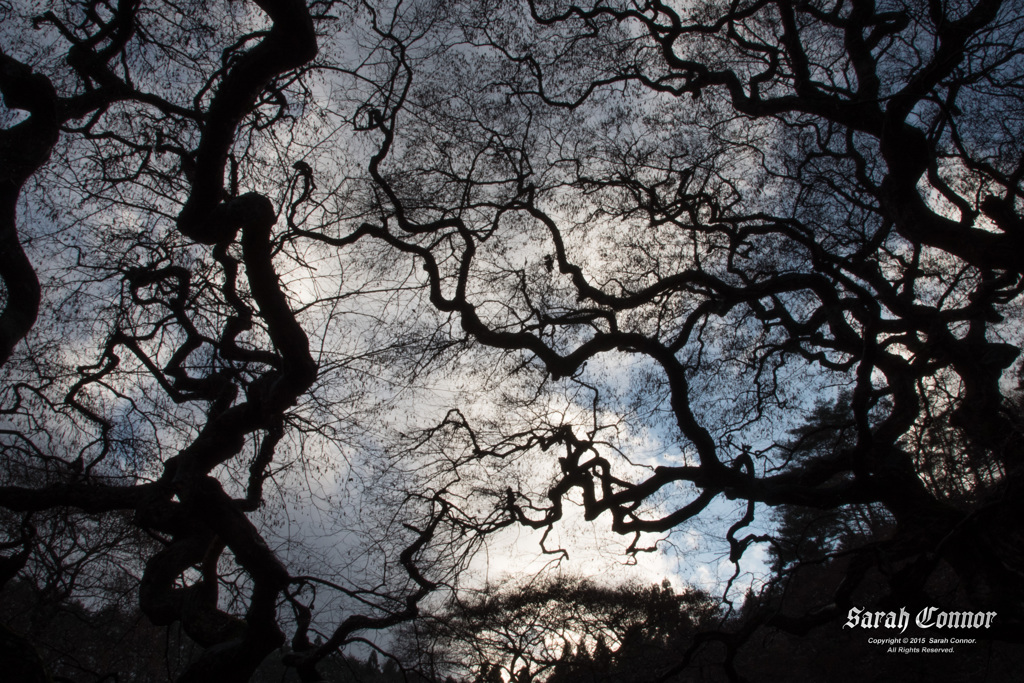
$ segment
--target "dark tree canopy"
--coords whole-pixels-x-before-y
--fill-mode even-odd
[[[436,613],[425,614],[403,633],[402,640],[419,670],[457,672],[463,679],[527,681],[628,680],[653,680],[666,661],[684,652],[701,629],[717,627],[720,616],[717,603],[709,594],[691,588],[678,594],[667,580],[661,586],[630,583],[610,588],[589,579],[560,576],[520,585],[511,583],[468,595]]]
[[[1024,7],[1019,0],[757,0],[682,2],[218,0],[72,0],[0,5],[0,520],[0,581],[32,581],[69,597],[99,599],[118,586],[137,586],[138,607],[155,626],[178,625],[201,650],[181,680],[246,680],[287,641],[285,663],[306,681],[340,648],[416,617],[425,602],[459,590],[489,536],[518,525],[543,531],[542,550],[560,557],[556,531],[574,512],[625,537],[633,556],[709,517],[719,519],[735,569],[754,545],[772,543],[779,572],[799,564],[810,541],[821,558],[842,553],[841,577],[801,613],[764,612],[757,621],[799,633],[842,616],[865,581],[885,604],[956,604],[1000,613],[989,637],[1020,641],[1024,616],[1023,436],[1018,383],[1024,255]],[[751,629],[709,635],[733,653]],[[838,537],[833,525],[878,520]]]

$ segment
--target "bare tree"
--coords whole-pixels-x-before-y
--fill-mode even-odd
[[[57,583],[74,599],[84,598],[84,576],[98,600],[103,576],[136,585],[142,612],[157,626],[176,624],[203,650],[181,675],[182,680],[248,680],[265,657],[290,639],[288,663],[306,680],[318,680],[316,663],[363,634],[408,620],[438,583],[456,581],[460,557],[474,542],[452,539],[450,505],[435,491],[374,491],[383,469],[373,464],[385,427],[359,421],[382,415],[390,399],[378,368],[394,363],[397,375],[423,362],[420,352],[444,350],[421,336],[415,319],[389,328],[386,311],[419,287],[363,253],[345,261],[336,249],[302,241],[302,231],[325,230],[363,210],[341,162],[330,162],[334,206],[317,196],[312,163],[334,156],[322,126],[352,127],[318,118],[312,110],[322,91],[313,74],[339,65],[317,63],[318,45],[343,19],[364,22],[343,4],[272,0],[248,4],[99,2],[55,3],[40,15],[24,15],[32,8],[3,6],[1,167],[2,179],[0,361],[3,365],[0,494],[6,532],[3,580],[19,575]],[[377,505],[379,512],[351,519],[353,502]],[[141,536],[115,535],[128,520]]]
[[[503,433],[463,423],[469,450],[483,459],[559,449],[555,482],[538,489],[511,485],[494,497],[519,523],[546,530],[560,520],[568,500],[581,504],[590,520],[606,513],[619,534],[666,533],[711,510],[714,500],[742,501],[727,535],[733,561],[766,535],[747,531],[760,505],[831,509],[873,505],[895,521],[891,536],[863,545],[844,580],[813,612],[781,624],[798,631],[842,615],[869,568],[885,567],[892,601],[931,605],[927,579],[949,566],[975,609],[999,610],[999,636],[1019,640],[1024,606],[1020,555],[1020,430],[1012,414],[1021,286],[1021,8],[1019,3],[983,0],[975,3],[831,3],[493,2],[453,8],[444,18],[450,48],[430,53],[394,34],[395,82],[365,118],[381,145],[369,171],[379,187],[382,219],[361,229],[419,262],[429,283],[431,302],[467,337],[494,350],[514,383]],[[837,447],[796,462],[789,432],[821,402],[838,402],[841,390],[850,408],[846,436]],[[620,438],[627,432],[662,434],[666,457],[642,471]],[[525,408],[556,397],[580,408],[573,414]]]
[[[1019,639],[1024,606],[1020,541],[1021,430],[1012,410],[1022,274],[1021,3],[763,1],[685,5],[657,2],[349,2],[274,0],[234,4],[95,1],[55,4],[39,15],[4,5],[0,130],[0,353],[4,578],[44,570],[43,551],[67,559],[51,566],[113,567],[138,584],[141,609],[157,625],[177,623],[205,650],[183,675],[185,680],[244,680],[290,636],[289,664],[314,681],[316,663],[363,634],[411,619],[432,590],[454,586],[482,537],[516,523],[550,531],[576,503],[588,520],[606,519],[640,553],[656,537],[729,508],[726,537],[733,562],[769,535],[754,523],[764,505],[839,510],[865,505],[893,518],[891,535],[848,550],[858,558],[820,609],[774,622],[798,631],[840,615],[869,569],[885,566],[892,600],[930,602],[928,578],[949,567],[976,608],[1000,612],[994,634]],[[850,410],[837,446],[798,458],[791,431],[819,406],[843,398]],[[397,414],[433,368],[453,386],[433,426]],[[129,520],[140,535],[134,564],[96,519]]]

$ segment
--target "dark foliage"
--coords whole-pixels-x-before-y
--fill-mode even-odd
[[[717,602],[708,594],[691,588],[678,594],[666,580],[660,587],[634,584],[603,586],[588,579],[553,577],[523,585],[509,584],[456,600],[442,611],[422,615],[404,635],[409,651],[408,656],[421,671],[453,673],[467,680],[487,681],[500,679],[518,681],[641,680],[651,677],[690,645],[696,634],[717,624],[720,618]]]

